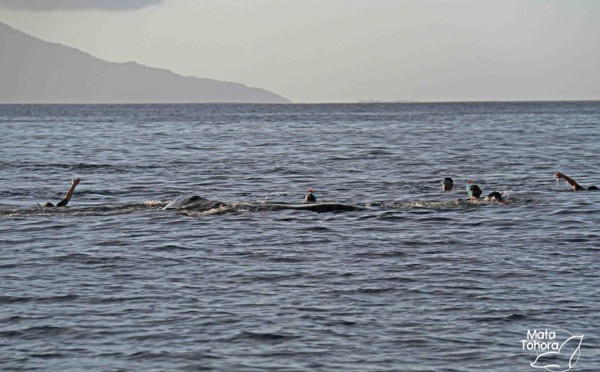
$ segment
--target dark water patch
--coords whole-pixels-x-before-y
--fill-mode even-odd
[[[357,289],[357,293],[370,294],[377,294],[393,292],[397,291],[397,288],[392,287],[376,288],[372,287],[362,288],[362,287]]]
[[[176,244],[169,244],[163,246],[155,247],[148,249],[151,251],[163,252],[184,251],[194,251],[195,249],[191,247],[188,247]]]
[[[26,340],[33,340],[49,338],[56,338],[75,337],[76,333],[71,328],[54,326],[44,325],[46,326],[38,326],[30,327],[12,331],[8,331],[13,333],[10,337]]]
[[[39,297],[17,296],[0,296],[0,304],[31,303],[55,303],[68,302],[76,300],[80,298],[80,295],[71,294],[59,296]]]
[[[159,332],[159,333],[146,334],[140,335],[136,335],[128,337],[125,340],[129,342],[133,341],[138,342],[150,341],[155,340],[167,340],[171,339],[173,340],[178,338],[179,336],[178,334],[172,333]]]
[[[96,243],[96,246],[101,247],[117,247],[126,246],[130,244],[126,241],[118,240],[109,240],[107,241],[103,241]]]
[[[0,330],[0,336],[4,338],[22,338],[25,333],[21,331],[16,330],[4,331]]]
[[[271,257],[270,256],[269,261],[277,263],[298,263],[307,262],[307,257],[286,255],[287,256],[281,256]]]
[[[87,254],[79,253],[70,253],[70,254],[48,257],[51,261],[59,263],[80,263],[86,265],[110,265],[126,261],[129,260],[125,257],[117,256],[113,255],[109,256],[103,256]],[[115,246],[111,244],[104,245],[100,244],[99,246]]]
[[[406,216],[404,211],[388,211],[386,212],[381,212],[376,215],[376,219],[382,221],[391,222],[395,222],[404,220],[407,216]]]
[[[393,276],[385,277],[371,278],[370,281],[375,282],[392,282],[400,284],[416,283],[420,281],[419,279],[410,277],[411,276],[405,275],[407,276]]]
[[[237,335],[233,336],[231,340],[232,342],[243,341],[255,341],[267,343],[279,343],[297,339],[301,337],[291,334],[268,332],[244,331],[240,331]]]
[[[140,351],[127,355],[125,359],[142,362],[143,361],[151,361],[162,360],[167,362],[171,360],[171,353],[164,351],[160,352],[160,351],[156,352],[152,351]]]
[[[477,322],[484,323],[494,323],[498,322],[503,323],[508,323],[515,322],[520,323],[525,320],[529,318],[526,314],[513,313],[515,314],[510,314],[506,315],[504,314],[493,316],[488,316],[484,315],[475,317],[472,319]]]
[[[115,305],[121,304],[130,306],[134,304],[145,303],[150,303],[154,300],[172,298],[172,296],[160,296],[154,297],[149,295],[147,296],[137,296],[133,295],[129,296],[123,296],[109,295],[104,297],[94,297],[86,298],[85,302],[89,304],[117,304]],[[138,310],[134,308],[127,310],[127,308],[122,311],[138,312]]]
[[[393,250],[383,250],[385,251],[379,250],[361,251],[353,253],[351,254],[356,257],[371,258],[390,258],[407,256],[409,254],[403,250],[395,249]]]
[[[278,283],[302,278],[304,274],[298,273],[269,272],[265,272],[259,271],[260,272],[253,271],[249,271],[235,276],[244,278],[248,278],[250,280],[255,283],[268,282],[276,282]]]
[[[42,319],[44,319],[47,317],[43,317],[37,316],[36,317],[30,316],[22,316],[14,315],[0,320],[6,324],[9,324],[23,322],[34,321],[38,321]]]
[[[33,353],[29,355],[31,358],[42,359],[46,360],[47,359],[56,359],[65,358],[66,356],[65,354],[59,353],[42,353],[36,354],[38,353]]]

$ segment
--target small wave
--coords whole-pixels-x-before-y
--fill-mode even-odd
[[[166,244],[168,245],[151,248],[149,249],[152,251],[167,251],[165,252],[172,251],[180,251],[195,250],[192,248],[186,247],[181,245],[171,244]]]
[[[504,315],[494,316],[484,316],[474,319],[478,322],[486,323],[495,322],[509,322],[522,321],[529,318],[527,316],[523,314],[519,314],[515,313],[515,314]]]

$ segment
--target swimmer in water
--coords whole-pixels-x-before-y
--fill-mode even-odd
[[[314,194],[312,189],[309,189],[308,192],[309,193],[305,196],[304,201],[306,203],[316,203],[317,201],[316,195]]]
[[[481,196],[482,192],[482,191],[478,185],[473,182],[475,181],[469,180],[467,182],[466,189],[468,193],[471,200],[476,200]]]
[[[452,179],[453,178],[447,177],[445,178],[444,178],[441,184],[442,186],[442,190],[445,191],[449,191],[453,189],[454,183]]]
[[[56,205],[52,203],[48,202],[43,205],[43,207],[66,207],[70,200],[72,196],[76,186],[80,183],[80,179],[78,178],[76,179],[72,179],[71,181],[71,185],[69,189],[62,200],[57,204]]]
[[[502,195],[502,194],[496,191],[494,191],[486,196],[484,199],[486,201],[495,201],[500,203],[504,202]]]
[[[581,191],[586,190],[586,189],[579,185],[576,181],[564,174],[558,171],[557,170],[554,174],[554,179],[557,180],[561,178],[562,178],[571,186],[574,191]],[[597,187],[593,185],[587,188],[587,190],[598,190],[598,187]]]
[[[478,200],[481,195],[482,195],[482,191],[480,187],[471,180],[468,180],[466,188],[468,193],[471,200]],[[486,201],[493,201],[501,203],[505,203],[501,193],[494,191],[486,196],[483,200]]]

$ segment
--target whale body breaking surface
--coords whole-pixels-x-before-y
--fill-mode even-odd
[[[339,203],[310,203],[296,204],[274,203],[230,203],[230,204],[208,199],[197,195],[179,197],[173,200],[164,207],[164,210],[191,210],[199,212],[207,212],[213,210],[223,212],[239,210],[247,210],[249,209],[257,211],[292,210],[306,210],[320,213],[344,211],[354,211],[368,209],[365,207]]]

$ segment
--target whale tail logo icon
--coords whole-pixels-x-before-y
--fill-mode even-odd
[[[535,361],[529,364],[535,368],[543,368],[551,372],[566,372],[572,369],[579,359],[581,344],[583,339],[583,335],[579,336],[572,336],[562,343],[562,344],[557,351],[551,351],[538,355]]]

